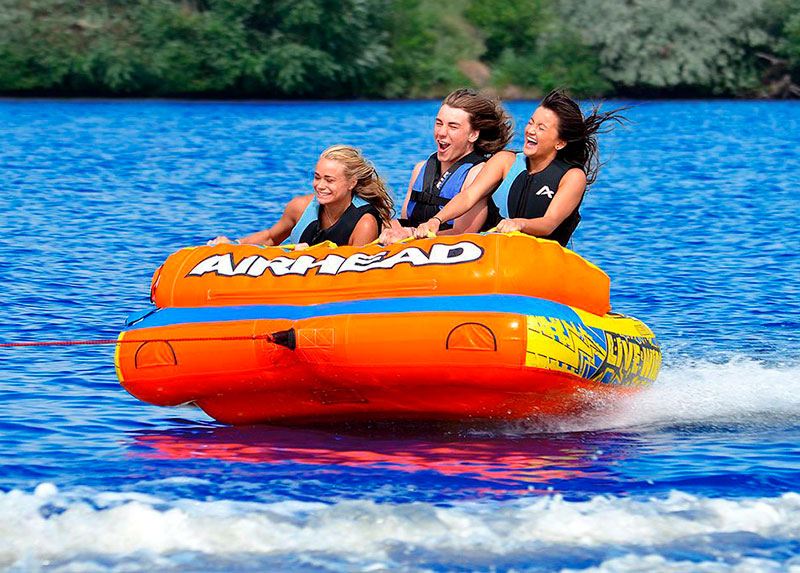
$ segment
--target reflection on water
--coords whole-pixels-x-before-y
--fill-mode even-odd
[[[595,482],[615,481],[613,466],[623,460],[635,441],[631,437],[608,433],[511,436],[494,434],[487,436],[480,428],[466,431],[445,426],[425,427],[423,436],[418,428],[372,425],[333,431],[317,429],[291,429],[262,426],[238,427],[182,428],[159,432],[146,431],[135,434],[134,443],[146,449],[136,451],[145,457],[176,460],[207,459],[246,464],[293,464],[316,467],[326,472],[345,472],[351,469],[371,469],[386,472],[431,472],[438,478],[468,478],[486,483],[485,492],[496,489],[496,493],[558,491],[560,482],[582,478]]]

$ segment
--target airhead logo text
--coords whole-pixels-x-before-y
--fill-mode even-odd
[[[239,276],[260,277],[268,270],[276,277],[291,275],[305,276],[311,269],[316,269],[317,275],[336,275],[349,272],[365,272],[382,269],[390,269],[401,264],[408,264],[414,267],[433,265],[450,265],[467,263],[480,259],[484,252],[482,248],[468,240],[451,245],[434,244],[428,253],[419,247],[407,247],[389,257],[387,250],[373,255],[362,253],[355,253],[347,257],[335,254],[329,254],[321,258],[317,258],[311,255],[301,255],[297,258],[279,257],[270,259],[260,255],[250,255],[235,263],[232,253],[219,254],[210,256],[200,262],[189,272],[187,276],[201,276],[211,273],[221,276]]]

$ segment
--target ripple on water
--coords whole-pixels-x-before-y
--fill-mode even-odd
[[[800,103],[740,102],[637,102],[627,113],[635,124],[603,136],[600,146],[606,163],[582,206],[583,221],[572,247],[610,274],[613,309],[641,318],[654,328],[664,348],[664,367],[658,386],[598,416],[561,422],[532,419],[519,424],[313,428],[223,427],[191,407],[164,409],[142,404],[119,388],[113,366],[113,346],[0,350],[0,451],[0,567],[15,570],[394,570],[573,570],[776,571],[799,567],[797,485],[800,481],[800,405],[796,392],[800,359],[800,298],[796,180],[800,167]],[[345,142],[361,147],[401,200],[412,165],[430,154],[436,102],[301,102],[297,103],[0,101],[4,229],[0,250],[4,271],[0,340],[114,339],[128,313],[147,307],[151,274],[170,252],[220,234],[240,235],[276,221],[290,197],[308,191],[316,156],[328,145]],[[516,121],[517,144],[534,102],[508,103]],[[756,125],[764,137],[742,139]]]

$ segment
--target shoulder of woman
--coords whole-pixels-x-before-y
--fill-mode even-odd
[[[486,163],[486,168],[485,172],[493,175],[491,176],[501,178],[505,177],[513,165],[516,159],[516,154],[512,151],[502,150],[491,157]]]
[[[579,179],[586,180],[586,173],[582,168],[578,167],[571,167],[564,173],[564,177],[568,177],[575,180]]]
[[[512,151],[508,150],[501,150],[490,157],[487,163],[493,164],[510,165],[515,161],[516,157],[516,153]]]
[[[366,209],[362,211],[360,216],[356,224],[356,227],[360,227],[369,226],[375,225],[377,228],[378,221],[382,220],[381,219],[380,213],[376,208],[371,206],[371,207]]]
[[[585,172],[580,167],[575,167],[567,170],[562,177],[560,186],[565,184],[570,185],[575,185],[584,188],[586,185],[587,177]]]
[[[291,199],[287,205],[287,207],[297,208],[301,208],[304,210],[311,202],[314,198],[316,194],[312,193],[306,195],[298,196]]]
[[[293,216],[295,219],[299,218],[312,201],[315,195],[311,194],[295,197],[289,201],[285,209],[286,213]]]
[[[349,244],[353,245],[358,244],[366,244],[378,238],[379,229],[378,220],[380,217],[378,213],[364,212],[351,232]]]

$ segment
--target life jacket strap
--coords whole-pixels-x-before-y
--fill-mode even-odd
[[[445,205],[449,202],[450,198],[445,198],[433,193],[425,191],[412,191],[410,198],[411,200],[421,204],[440,206],[440,207]]]

